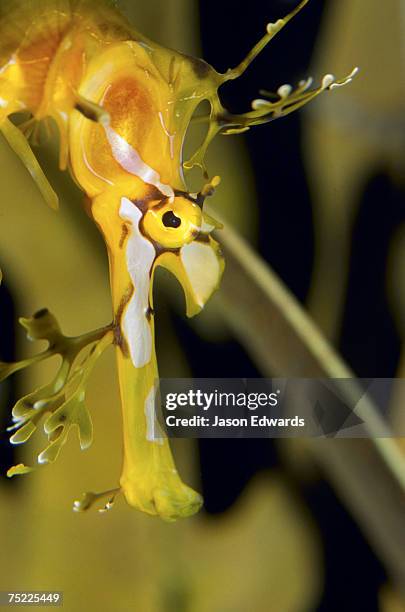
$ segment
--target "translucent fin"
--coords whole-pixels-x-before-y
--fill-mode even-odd
[[[36,40],[53,41],[57,43],[73,22],[82,24],[83,28],[97,36],[102,32],[103,40],[129,40],[131,36],[131,30],[126,21],[114,7],[114,0],[0,0],[0,64],[15,53],[23,53],[27,49],[31,55],[33,50],[31,43]],[[29,56],[28,60],[35,59]]]
[[[0,58],[4,59],[17,52],[22,52],[29,47],[31,42],[39,39],[50,40],[57,39],[65,29],[70,17],[70,5],[69,0],[1,0],[0,5],[0,27],[1,31],[0,50]]]
[[[9,120],[5,119],[0,125],[0,130],[11,147],[31,174],[46,202],[52,209],[57,210],[59,206],[58,196],[52,188],[38,162],[22,132]]]

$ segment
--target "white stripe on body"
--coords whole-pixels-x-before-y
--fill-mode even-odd
[[[141,211],[127,198],[122,198],[119,215],[129,226],[130,232],[127,240],[126,253],[127,268],[134,288],[134,292],[123,314],[122,330],[128,343],[132,362],[136,368],[141,368],[150,362],[152,355],[152,337],[151,328],[147,318],[151,277],[150,276],[152,267],[156,254],[154,246],[140,233],[139,224],[142,217]]]
[[[111,146],[114,158],[126,171],[136,176],[148,184],[155,186],[161,193],[170,198],[174,197],[173,189],[160,181],[160,175],[152,168],[144,162],[136,150],[123,138],[110,127],[106,125],[105,129],[106,135]]]

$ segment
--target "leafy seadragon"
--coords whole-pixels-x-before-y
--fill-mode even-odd
[[[92,441],[92,423],[85,404],[86,381],[97,358],[112,343],[116,348],[124,426],[124,463],[118,488],[101,494],[87,493],[74,509],[83,510],[105,495],[109,508],[117,492],[121,490],[132,507],[169,520],[194,514],[202,504],[201,496],[183,483],[176,471],[167,439],[157,435],[154,409],[158,377],[154,338],[153,279],[157,266],[165,267],[178,279],[185,292],[187,316],[196,315],[219,285],[224,266],[220,248],[211,233],[219,225],[204,212],[204,202],[217,186],[219,177],[209,178],[203,161],[208,145],[217,134],[235,134],[286,115],[315,98],[320,93],[351,81],[353,73],[340,82],[327,74],[318,88],[311,90],[311,80],[300,82],[296,89],[284,84],[275,95],[253,101],[251,111],[236,116],[221,105],[218,92],[222,84],[239,77],[250,63],[295,14],[309,1],[304,0],[286,17],[268,25],[264,35],[241,64],[221,74],[203,61],[160,47],[134,30],[111,4],[89,0],[2,0],[0,10],[0,131],[29,170],[50,207],[57,208],[58,200],[33,154],[27,139],[39,121],[53,119],[60,135],[60,169],[68,169],[86,195],[87,208],[103,236],[108,249],[114,318],[110,326],[77,338],[64,337],[54,317],[45,309],[30,319],[21,319],[30,339],[47,339],[50,348],[31,359],[1,365],[1,378],[58,353],[63,359],[54,381],[19,400],[13,410],[12,443],[23,443],[33,434],[42,419],[49,444],[37,459],[41,465],[55,461],[72,425],[78,428],[81,447],[86,449]],[[203,100],[210,102],[210,115],[198,118],[209,126],[203,144],[187,162],[183,160],[183,141],[197,107]],[[199,193],[189,193],[183,172],[195,166],[202,168],[206,183]],[[19,127],[9,119],[11,114],[29,112],[30,119]],[[9,476],[24,473],[32,469],[21,464],[9,470]]]

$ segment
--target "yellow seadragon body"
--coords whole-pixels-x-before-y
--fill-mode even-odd
[[[318,89],[309,91],[310,81],[300,83],[296,91],[286,85],[280,88],[276,101],[254,100],[251,112],[234,116],[220,104],[217,89],[226,81],[237,78],[268,42],[307,1],[303,1],[288,17],[268,26],[266,34],[240,66],[221,75],[204,62],[160,47],[135,31],[110,4],[88,0],[46,0],[35,2],[8,0],[0,8],[0,130],[32,174],[47,201],[56,208],[57,200],[20,129],[8,119],[16,112],[29,112],[29,125],[53,118],[60,135],[60,167],[68,168],[88,199],[89,209],[104,238],[108,249],[114,317],[113,324],[91,339],[89,359],[111,342],[116,346],[124,426],[124,463],[119,487],[129,504],[150,514],[171,520],[197,512],[202,502],[200,495],[182,483],[174,465],[167,439],[159,433],[155,415],[158,374],[154,339],[153,278],[157,266],[163,266],[175,275],[185,290],[188,317],[198,313],[218,286],[225,266],[217,243],[211,235],[216,223],[203,212],[204,200],[219,182],[217,176],[198,193],[189,193],[182,169],[198,165],[205,171],[204,154],[214,135],[237,133],[291,112],[325,90],[349,81],[352,75],[340,82],[327,75]],[[80,431],[89,429],[88,421],[82,418],[86,369],[72,365],[78,353],[73,351],[65,373],[42,395],[36,391],[13,411],[16,432],[11,440],[16,443],[24,442],[35,429],[40,416],[50,413],[44,426],[54,452],[47,449],[39,460],[44,463],[54,460],[69,429],[60,429],[73,405]],[[199,149],[188,162],[183,160],[183,141],[196,108],[205,99],[211,107],[206,138]],[[64,394],[65,382],[74,378],[79,386],[73,401]],[[28,363],[4,366],[3,377]],[[60,339],[60,354],[71,354],[62,347],[76,339]],[[92,502],[88,496],[76,509],[83,509]],[[33,319],[25,327],[39,324]]]

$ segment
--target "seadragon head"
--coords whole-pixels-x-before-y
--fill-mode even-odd
[[[219,183],[219,177],[208,180],[202,155],[187,165],[203,167],[205,176],[202,188],[196,194],[188,190],[184,170],[183,148],[188,128],[200,103],[208,99],[214,106],[219,104],[217,92],[221,79],[219,74],[206,63],[157,46],[140,37],[136,40],[118,41],[106,47],[90,60],[77,88],[76,105],[67,125],[69,145],[69,164],[75,178],[92,202],[91,210],[107,241],[111,252],[130,244],[132,234],[132,250],[145,253],[145,275],[150,273],[150,259],[174,273],[185,289],[188,316],[193,316],[202,308],[219,283],[224,266],[220,250],[211,233],[219,224],[204,211],[204,202]],[[134,234],[138,236],[137,247],[134,242]],[[204,117],[205,122],[210,126],[210,118]]]
[[[93,202],[92,212],[113,251],[118,227],[122,244],[129,227],[135,223],[136,229],[155,248],[156,262],[175,274],[185,289],[188,315],[196,314],[217,287],[224,268],[220,250],[210,234],[219,224],[204,212],[204,201],[219,183],[219,176],[209,180],[204,158],[210,143],[217,135],[229,135],[246,131],[252,126],[265,123],[288,114],[311,100],[323,91],[348,83],[354,74],[338,82],[332,75],[326,75],[318,88],[310,90],[311,79],[299,83],[296,89],[288,85],[280,86],[276,96],[252,101],[252,111],[239,115],[231,114],[220,102],[219,90],[223,84],[240,76],[269,42],[309,0],[303,0],[289,16],[268,25],[262,38],[239,65],[221,74],[205,62],[161,47],[133,31],[130,39],[112,41],[94,53],[93,49],[76,85],[75,107],[68,120],[61,128],[67,135],[70,167],[76,180]],[[188,160],[184,159],[184,143],[189,126],[195,120],[206,125],[206,135],[201,145]],[[206,183],[198,193],[190,193],[187,188],[186,172],[195,167],[201,168]],[[197,107],[207,101],[211,110],[207,115],[195,116]],[[137,210],[129,209],[123,198],[131,201]],[[106,206],[105,193],[110,197]]]

